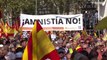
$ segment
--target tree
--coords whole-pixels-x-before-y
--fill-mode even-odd
[[[0,9],[2,10],[3,18],[4,22],[8,21],[8,22],[10,25],[11,27],[13,23],[14,25],[14,21],[16,21],[16,18],[19,17],[20,13],[31,14],[35,14],[35,0],[0,0]]]
[[[60,14],[69,14],[69,12],[73,11],[75,14],[79,12],[81,9],[81,7],[85,4],[83,3],[87,0],[50,0],[56,8],[57,9],[57,13]]]
[[[65,10],[64,12],[66,6],[64,5],[68,5],[66,3],[68,2],[65,2],[70,0],[51,0],[51,1],[56,8],[57,9],[57,13],[60,14],[64,14]]]
[[[46,7],[51,9],[53,11],[58,13],[56,14],[69,14],[69,12],[73,11],[74,13],[78,13],[78,11],[80,11],[82,6],[83,6],[85,1],[88,1],[86,0],[36,0],[38,1],[34,0],[0,0],[0,8],[2,9],[4,16],[6,16],[8,21],[9,17],[14,18],[18,17],[20,13],[33,14],[35,14],[35,8],[38,9],[46,5],[48,5]],[[38,3],[37,6],[39,7],[36,7],[36,3]],[[41,3],[44,1],[44,4]]]
[[[35,0],[0,0],[0,7],[3,11],[4,16],[8,16],[9,18],[9,16],[13,18],[14,18],[18,17],[21,12],[23,13],[27,13],[34,14],[35,8],[34,3],[35,5]],[[29,11],[28,12],[28,10],[29,10]],[[31,10],[31,11],[30,12],[30,10]]]

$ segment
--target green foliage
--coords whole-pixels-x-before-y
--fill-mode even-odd
[[[12,16],[15,17],[19,16],[19,15],[22,10],[23,13],[27,13],[26,12],[31,14],[35,14],[33,13],[35,12],[32,13],[32,11],[35,11],[34,10],[35,8],[34,9],[35,5],[34,7],[35,1],[36,0],[0,0],[0,5],[1,9],[5,12],[6,9],[6,13],[12,13]]]
[[[35,14],[36,4],[36,0],[0,0],[0,8],[5,12],[3,13],[12,14],[12,18],[14,18],[18,16],[19,16],[19,15],[21,12],[27,14]],[[50,7],[51,9],[56,10],[58,14],[66,14],[64,13],[69,14],[70,11],[74,11],[76,13],[79,9],[80,11],[80,8],[83,4],[84,1],[88,1],[86,0],[37,0],[38,4],[37,5],[38,7],[37,8],[43,7],[45,5],[38,2],[40,2],[44,1],[46,5]],[[54,7],[56,8],[53,8]]]
[[[88,1],[86,0],[51,0],[49,1],[53,2],[54,5],[57,9],[57,13],[60,14],[66,14],[64,13],[69,14],[70,11],[73,11],[75,13],[79,12],[77,11],[81,9],[80,8],[83,4],[85,1]]]
[[[100,21],[99,22],[94,28],[97,30],[100,30],[107,29],[107,17],[104,18]]]

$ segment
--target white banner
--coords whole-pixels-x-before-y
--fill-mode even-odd
[[[39,21],[41,25],[45,31],[50,31],[55,30],[56,31],[60,31],[69,30],[67,31],[76,30],[83,30],[83,21],[82,14],[70,15],[33,15],[21,14],[20,17],[21,22],[20,20],[20,26],[23,26],[23,31],[31,31],[35,21],[38,20],[39,20]]]

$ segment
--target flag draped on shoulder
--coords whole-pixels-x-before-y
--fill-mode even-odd
[[[32,30],[32,32],[27,45],[24,51],[22,60],[60,60],[60,58],[55,48],[51,42],[48,36],[47,36],[45,31],[43,30],[38,21],[36,21]]]

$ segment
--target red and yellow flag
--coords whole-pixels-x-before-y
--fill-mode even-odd
[[[3,32],[4,32],[6,36],[13,36],[14,34],[14,29],[13,28],[9,26],[8,22],[6,22],[3,28]]]
[[[4,24],[4,22],[1,18],[0,22],[0,26],[3,30]]]
[[[81,36],[79,32],[76,32],[74,38],[74,40],[79,40]]]
[[[47,60],[45,59],[54,60],[60,60],[60,58],[55,48],[51,42],[49,38],[46,34],[45,32],[40,25],[38,21],[36,21],[34,26],[32,30],[32,32],[27,45],[24,51],[22,60]]]
[[[82,33],[82,35],[81,35],[84,40],[86,40],[88,36],[88,34],[86,30],[87,29],[85,29],[81,31]]]

